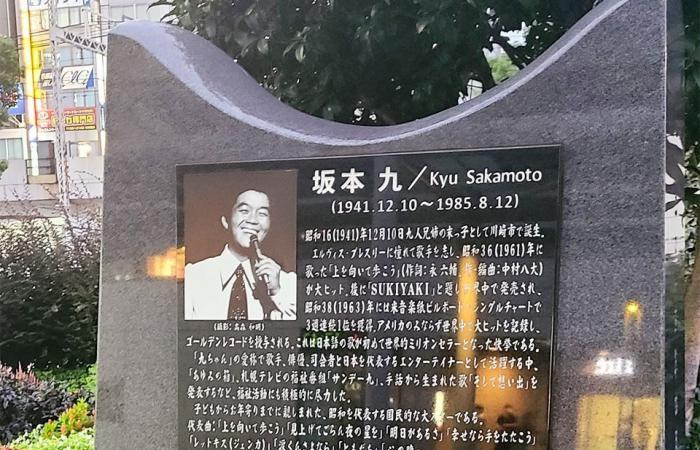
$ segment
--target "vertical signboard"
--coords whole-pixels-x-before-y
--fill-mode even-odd
[[[179,448],[350,450],[548,448],[549,403],[557,278],[560,200],[559,147],[449,151],[178,167],[178,240],[185,253],[184,275],[179,287],[178,314]]]

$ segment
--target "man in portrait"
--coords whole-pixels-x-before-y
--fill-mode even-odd
[[[221,224],[229,233],[229,241],[219,255],[186,265],[184,283],[185,320],[296,320],[296,273],[285,272],[277,262],[263,253],[261,246],[269,232],[272,219],[270,200],[266,193],[250,189],[240,193],[234,201],[229,215],[220,216]]]

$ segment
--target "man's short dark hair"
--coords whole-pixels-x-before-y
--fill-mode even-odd
[[[256,192],[263,194],[267,197],[270,208],[268,209],[273,210],[273,204],[271,196],[266,192],[256,188],[244,188],[246,189],[239,190],[234,197],[234,200],[229,209],[229,214],[233,214],[233,210],[236,206],[236,203],[238,199],[243,193],[251,191]]]

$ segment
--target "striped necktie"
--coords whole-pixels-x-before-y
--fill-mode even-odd
[[[244,279],[245,274],[242,266],[240,263],[233,274],[234,280],[230,295],[228,311],[228,320],[243,320],[247,319],[247,298]]]

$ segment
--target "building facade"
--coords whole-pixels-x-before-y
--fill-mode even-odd
[[[53,18],[49,0],[0,0],[0,34],[16,40],[22,75],[20,102],[11,110],[12,122],[0,126],[0,160],[7,161],[7,168],[0,177],[0,218],[19,214],[14,203],[29,203],[46,206],[42,211],[49,215],[61,194],[61,186],[67,187],[67,197],[71,204],[99,203],[102,195],[103,158],[107,150],[104,127],[106,110],[106,55],[107,35],[110,29],[122,21],[135,19],[158,20],[165,14],[163,7],[149,8],[149,3],[141,0],[59,0]],[[61,184],[61,167],[65,169],[67,183]],[[52,47],[51,35],[57,43],[57,48]],[[62,117],[63,127],[58,126],[58,117]],[[57,87],[54,80],[60,80]]]

